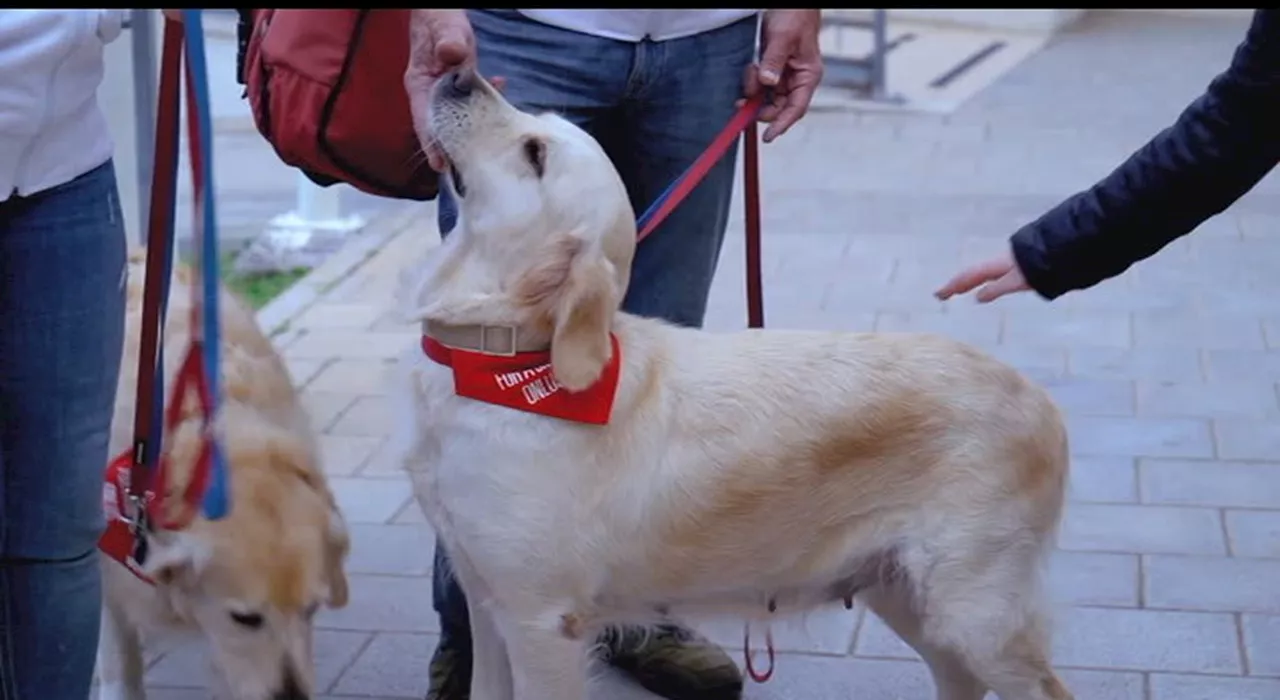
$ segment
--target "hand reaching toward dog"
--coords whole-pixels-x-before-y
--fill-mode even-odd
[[[771,9],[764,13],[761,30],[761,61],[748,67],[744,82],[744,96],[749,99],[766,89],[772,89],[772,99],[763,106],[759,119],[769,124],[763,135],[764,142],[769,143],[783,134],[805,115],[823,74],[823,63],[819,45],[819,34],[821,27],[821,10],[793,10]]]
[[[957,294],[963,294],[983,284],[975,296],[979,303],[987,303],[1011,293],[1027,291],[1030,287],[1018,266],[1011,252],[972,266],[962,271],[935,292],[935,297],[943,301]]]
[[[413,9],[411,13],[409,32],[410,56],[404,79],[405,88],[409,95],[413,120],[430,167],[439,172],[447,168],[444,154],[436,147],[428,125],[426,105],[432,87],[437,79],[450,71],[476,62],[476,43],[472,28],[464,10],[454,9]]]

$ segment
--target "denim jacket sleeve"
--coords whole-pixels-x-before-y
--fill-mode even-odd
[[[1256,10],[1245,40],[1238,46],[1228,69],[1213,80],[1203,95],[1186,108],[1172,126],[1159,133],[1100,182],[1071,197],[1013,235],[1011,240],[1014,256],[1030,287],[1049,300],[1072,290],[1084,289],[1121,273],[1136,262],[1149,257],[1175,239],[1186,234],[1245,194],[1280,161],[1280,10]]]

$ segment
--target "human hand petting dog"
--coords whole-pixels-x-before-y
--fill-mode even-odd
[[[794,10],[772,9],[764,12],[761,30],[761,58],[759,62],[748,67],[744,81],[744,95],[746,99],[753,98],[763,90],[772,89],[772,97],[763,107],[758,120],[769,124],[763,135],[764,142],[769,143],[783,134],[805,115],[823,74],[823,63],[818,40],[821,27],[821,9]]]
[[[968,292],[982,284],[975,297],[979,303],[988,303],[1010,293],[1031,290],[1011,251],[1002,255],[964,269],[934,293],[935,297],[941,300],[946,300],[955,295]]]
[[[430,167],[440,173],[447,168],[446,156],[436,145],[429,129],[426,108],[428,97],[436,80],[449,71],[476,63],[476,43],[472,28],[464,10],[456,9],[413,9],[411,13],[409,32],[410,56],[404,79],[405,90],[409,93],[413,120]]]

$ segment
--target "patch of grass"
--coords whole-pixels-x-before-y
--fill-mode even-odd
[[[291,286],[308,273],[309,269],[301,267],[286,271],[261,273],[242,275],[236,274],[233,269],[235,254],[230,252],[223,252],[220,261],[220,271],[224,284],[252,307],[255,311],[260,309]]]
[[[295,268],[288,271],[262,273],[240,276],[234,274],[228,270],[223,273],[224,282],[255,310],[260,309],[295,283],[310,271],[306,268]]]

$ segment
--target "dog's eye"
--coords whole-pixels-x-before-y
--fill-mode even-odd
[[[248,629],[258,629],[262,627],[264,623],[264,618],[262,614],[258,613],[246,613],[232,612],[230,615],[231,619],[237,624]]]
[[[531,137],[523,142],[523,147],[525,156],[533,168],[538,177],[541,178],[544,172],[546,151],[545,144],[541,141]]]

